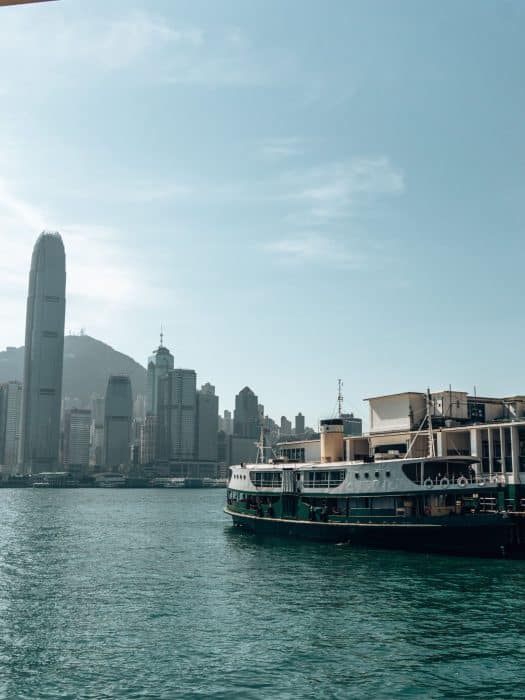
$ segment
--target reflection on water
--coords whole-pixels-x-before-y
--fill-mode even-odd
[[[0,495],[0,695],[10,698],[264,698],[523,697],[525,563],[466,559],[356,549],[343,545],[258,539],[231,527],[222,510],[223,490],[116,491],[112,490],[1,490]]]

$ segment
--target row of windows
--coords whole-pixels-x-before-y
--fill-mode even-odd
[[[257,487],[261,487],[280,488],[282,485],[282,472],[250,472],[250,478],[253,484]]]
[[[307,488],[335,487],[340,485],[344,481],[346,474],[345,470],[335,470],[333,471],[320,471],[304,472],[303,477],[304,487]]]
[[[379,471],[375,471],[374,474],[374,479],[379,479],[381,475]],[[370,477],[370,473],[368,472],[364,472],[363,475],[364,479],[369,479]],[[385,471],[385,478],[390,478],[391,474],[390,471]],[[355,476],[356,479],[360,479],[361,473],[356,471]]]

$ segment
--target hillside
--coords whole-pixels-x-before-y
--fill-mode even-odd
[[[87,335],[67,335],[64,341],[63,396],[80,399],[82,403],[87,405],[92,394],[104,395],[109,374],[125,374],[130,375],[134,397],[138,394],[145,394],[146,380],[146,371],[141,365],[128,356],[115,350],[108,345]],[[23,377],[24,347],[19,347],[0,352],[0,382],[16,379],[22,381]]]

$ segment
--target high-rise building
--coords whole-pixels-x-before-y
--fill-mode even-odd
[[[146,415],[158,415],[158,383],[160,378],[166,375],[169,371],[174,369],[174,358],[168,349],[163,344],[163,335],[161,332],[160,345],[148,359],[147,378]]]
[[[209,383],[205,383],[197,393],[197,455],[199,460],[212,461],[217,462],[218,438],[218,417],[219,399],[215,392],[215,387]]]
[[[239,437],[258,438],[260,431],[260,421],[258,403],[258,398],[249,387],[244,387],[235,398],[234,423],[234,434]]]
[[[73,467],[86,469],[89,464],[91,420],[92,421],[91,411],[87,410],[74,408],[67,411],[64,416],[64,440],[63,461],[65,466],[69,468]]]
[[[158,454],[160,459],[178,461],[195,459],[197,455],[197,445],[196,441],[197,429],[197,413],[196,374],[194,370],[184,369],[172,369],[158,379]]]
[[[280,427],[280,432],[282,436],[290,436],[292,433],[292,426],[291,421],[290,421],[285,417],[287,416],[281,416]]]
[[[18,457],[20,433],[20,424],[22,389],[22,384],[17,381],[11,381],[0,385],[0,465],[4,465],[9,468],[8,471],[13,472],[18,462]]]
[[[294,432],[296,436],[300,436],[304,435],[305,431],[305,417],[300,411],[295,418],[295,428]]]
[[[228,410],[224,410],[223,415],[219,421],[219,428],[227,435],[231,435],[233,432],[233,426],[232,413]]]
[[[44,232],[37,239],[32,256],[27,304],[23,392],[19,460],[24,471],[35,473],[54,470],[58,465],[60,434],[60,410],[61,406],[66,279],[64,246],[60,234]]]
[[[105,400],[101,397],[94,396],[91,400],[91,412],[92,418],[91,422],[90,443],[90,464],[99,466],[103,464],[104,460],[104,430],[105,408]]]
[[[133,405],[131,382],[129,376],[123,375],[114,375],[109,377],[105,399],[104,444],[104,463],[107,468],[114,468],[128,465],[130,461],[132,438],[132,427]]]
[[[158,416],[148,415],[145,419],[144,423],[142,425],[140,443],[140,461],[142,465],[151,464],[156,460],[157,454],[157,430]]]

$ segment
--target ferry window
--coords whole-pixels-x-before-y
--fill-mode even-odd
[[[379,477],[379,473],[377,470],[375,473],[375,479],[378,479]]]
[[[369,478],[369,474],[370,473],[366,472],[364,474],[365,479],[368,479]]]
[[[257,487],[280,488],[282,484],[282,472],[250,472],[250,478],[253,484]]]
[[[328,474],[330,474],[330,481],[329,483],[330,487],[335,487],[340,485],[344,480],[346,475],[344,470],[339,470],[337,471],[332,471]]]
[[[359,472],[356,472],[355,474],[355,478],[358,479],[360,478],[360,476]]]
[[[390,478],[390,471],[386,471],[385,474],[386,478]]]

